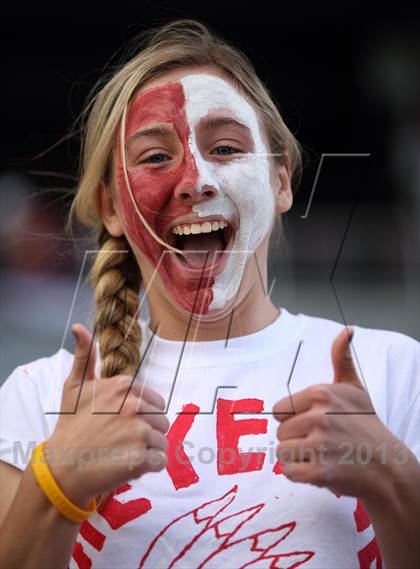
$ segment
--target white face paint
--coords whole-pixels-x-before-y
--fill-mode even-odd
[[[199,174],[198,187],[201,191],[205,185],[218,189],[218,195],[212,199],[193,206],[193,211],[199,216],[221,215],[227,219],[239,218],[239,223],[231,253],[225,268],[216,278],[213,288],[214,297],[209,309],[221,309],[237,294],[243,275],[247,259],[255,250],[269,230],[274,212],[274,198],[270,183],[270,165],[267,147],[262,141],[256,113],[248,101],[235,90],[227,81],[211,75],[200,74],[184,76],[180,81],[185,95],[185,109],[190,132],[189,146],[195,158]],[[217,163],[206,160],[200,152],[196,137],[196,129],[200,120],[209,115],[222,113],[246,125],[250,130],[254,145],[254,152],[241,155],[234,159]]]

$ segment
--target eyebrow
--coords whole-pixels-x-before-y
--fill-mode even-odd
[[[127,142],[127,146],[129,146],[137,140],[141,138],[152,137],[164,137],[170,135],[174,135],[175,132],[172,126],[168,125],[157,125],[152,127],[147,127],[134,133],[133,135],[128,138]]]
[[[170,135],[174,135],[175,133],[173,126],[164,124],[165,125],[158,125],[142,129],[133,134],[127,141],[127,147],[131,146],[138,139],[149,137],[164,137]],[[247,126],[237,120],[230,117],[206,117],[202,119],[201,118],[199,126],[207,130],[219,128],[225,126],[231,126],[238,127],[249,134],[250,130]]]
[[[204,128],[209,130],[219,128],[225,126],[231,126],[238,127],[248,133],[250,133],[250,129],[247,126],[235,119],[230,117],[204,117],[200,122],[200,127]]]

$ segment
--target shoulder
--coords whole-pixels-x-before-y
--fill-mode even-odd
[[[70,371],[73,359],[73,355],[65,349],[61,349],[49,356],[43,357],[21,365],[19,368],[23,374],[35,381],[44,380],[48,380],[52,377],[60,378],[62,377],[66,377]]]
[[[369,393],[376,411],[386,425],[403,440],[410,442],[409,437],[402,434],[404,430],[404,424],[413,420],[420,401],[420,343],[415,339],[403,333],[390,330],[371,328],[348,322],[354,332],[351,344],[352,359],[362,383]],[[308,365],[312,366],[321,359],[327,365],[332,378],[333,372],[331,361],[331,347],[334,339],[344,326],[341,322],[315,316],[303,315],[305,322],[302,339],[308,346]]]
[[[1,387],[3,392],[15,389],[22,390],[23,392],[36,390],[40,394],[41,398],[58,387],[63,385],[71,369],[73,359],[73,355],[65,349],[61,349],[49,356],[40,358],[17,366],[5,381]]]
[[[390,330],[371,328],[348,322],[347,325],[353,328],[353,337],[351,343],[351,350],[354,363],[366,387],[385,389],[390,397],[394,394],[409,390],[411,394],[420,392],[420,343],[415,339],[403,333]],[[313,356],[317,354],[325,360],[329,360],[334,339],[343,328],[344,324],[334,320],[307,315],[303,315],[305,323],[302,339],[310,348],[310,352]]]
[[[57,422],[64,383],[70,371],[73,357],[68,351],[61,349],[52,355],[29,362],[16,367],[0,388],[0,414],[1,426],[0,449],[0,459],[13,465],[23,470],[28,462],[32,446],[49,438]]]
[[[352,322],[342,323],[335,320],[321,317],[304,314],[305,326],[305,336],[310,336],[320,342],[327,340],[333,340],[345,325],[351,326],[354,332],[353,339],[353,343],[358,345],[363,350],[376,348],[391,359],[397,359],[403,356],[408,356],[418,360],[420,349],[420,343],[415,339],[403,333],[391,330],[379,329],[362,326]]]

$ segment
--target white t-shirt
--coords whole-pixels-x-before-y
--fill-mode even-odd
[[[324,488],[289,481],[282,473],[275,456],[277,422],[270,414],[274,403],[287,395],[287,382],[292,394],[316,383],[332,382],[331,344],[343,326],[338,322],[300,314],[292,314],[283,307],[276,321],[261,331],[229,340],[182,344],[154,336],[146,353],[140,372],[140,378],[170,401],[168,416],[171,426],[168,436],[171,450],[168,467],[159,473],[149,473],[118,488],[101,513],[96,512],[81,526],[70,564],[71,568],[210,568],[335,568],[381,568],[381,560],[370,521],[360,501],[353,497],[339,496]],[[376,412],[385,425],[420,458],[419,395],[420,391],[419,342],[403,334],[353,326],[353,360],[373,402]],[[60,405],[63,383],[71,370],[73,355],[60,349],[55,355],[17,367],[1,388],[1,435],[0,458],[22,469],[27,466],[33,446],[48,438],[54,429]],[[144,332],[142,354],[152,337],[147,324],[142,322]],[[238,450],[224,453],[223,448]]]

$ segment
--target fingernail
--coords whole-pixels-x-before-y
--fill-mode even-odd
[[[166,464],[168,460],[167,455],[164,451],[158,450],[157,453],[163,464]]]
[[[79,341],[79,337],[77,333],[73,327],[71,329],[72,333],[76,340],[77,343]]]

